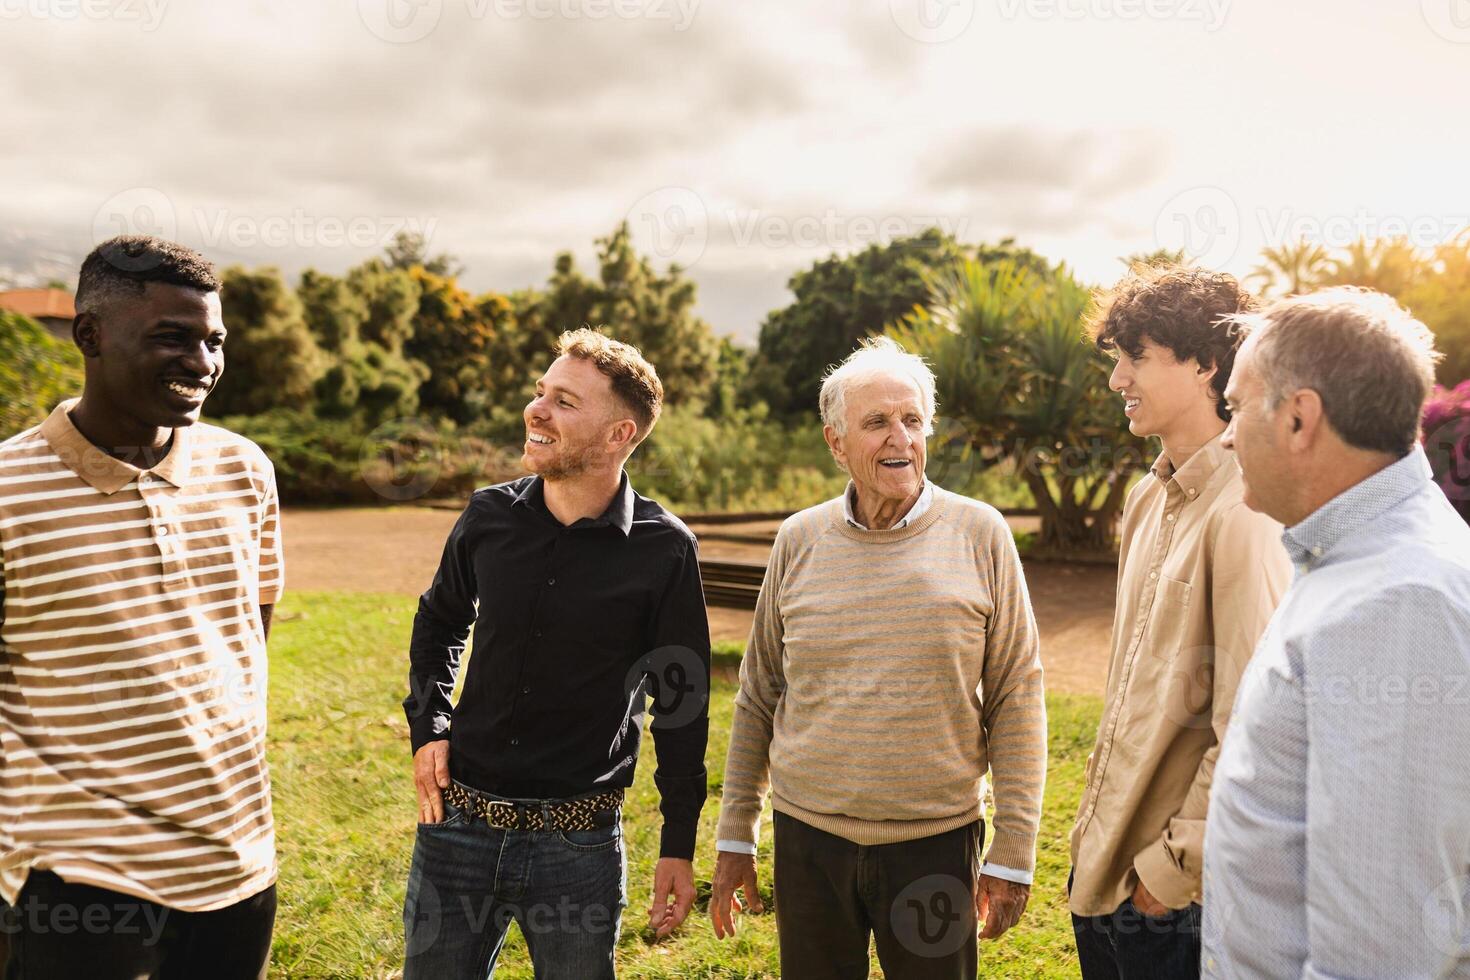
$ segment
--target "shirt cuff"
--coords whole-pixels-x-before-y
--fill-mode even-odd
[[[716,847],[717,851],[731,852],[751,855],[755,855],[758,853],[756,844],[748,842],[721,839],[716,841]]]
[[[1018,870],[988,863],[984,863],[981,869],[981,874],[1029,886],[1033,883],[1033,873],[1029,871]]]

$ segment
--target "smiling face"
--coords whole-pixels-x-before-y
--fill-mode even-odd
[[[1197,421],[1214,415],[1214,396],[1208,386],[1210,374],[1202,373],[1199,364],[1192,358],[1180,362],[1168,348],[1144,337],[1137,358],[1120,348],[1116,350],[1117,360],[1109,381],[1110,388],[1122,395],[1130,432],[1139,437],[1159,436],[1167,443],[1172,432],[1193,427]]]
[[[556,359],[536,386],[536,393],[523,412],[527,433],[521,461],[524,468],[548,481],[569,479],[589,470],[621,463],[621,453],[627,442],[636,426],[612,389],[611,380],[589,360],[564,355]]]
[[[141,296],[120,300],[108,306],[104,312],[84,314],[76,325],[77,340],[87,358],[87,394],[92,400],[133,429],[173,429],[196,423],[205,401],[223,373],[225,332],[219,293],[158,282],[148,282]]]
[[[916,383],[907,377],[884,375],[853,384],[845,394],[845,432],[839,435],[830,425],[824,430],[835,459],[847,470],[857,488],[860,497],[870,509],[882,502],[902,502],[916,496],[922,487],[926,460],[925,421],[921,396]]]

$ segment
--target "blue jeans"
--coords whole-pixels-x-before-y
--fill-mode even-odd
[[[482,980],[492,975],[511,920],[517,922],[525,938],[538,980],[615,978],[614,957],[626,895],[626,861],[620,825],[588,831],[509,831],[491,828],[482,820],[473,820],[446,802],[442,823],[418,825],[404,908],[406,947],[404,980]]]

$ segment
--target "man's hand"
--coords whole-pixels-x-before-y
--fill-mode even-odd
[[[1132,895],[1132,903],[1144,916],[1155,917],[1161,917],[1167,915],[1171,910],[1152,895],[1140,880],[1136,886]]]
[[[755,856],[731,851],[719,851],[712,886],[710,913],[716,937],[722,939],[736,934],[733,912],[739,911],[740,905],[735,895],[738,886],[744,896],[745,909],[758,914],[764,911],[758,888],[758,876]]]
[[[448,761],[449,757],[449,742],[446,738],[424,744],[414,755],[414,781],[418,799],[419,823],[440,823],[443,819],[443,806],[441,790],[449,787],[450,781]]]
[[[978,938],[983,939],[997,939],[1018,922],[1028,902],[1031,889],[1029,885],[1021,884],[996,877],[982,874],[979,878],[975,895],[975,908],[977,919],[984,924]]]
[[[692,861],[678,858],[660,857],[656,864],[653,889],[649,911],[649,927],[656,930],[656,938],[662,939],[673,931],[684,921],[696,898]]]

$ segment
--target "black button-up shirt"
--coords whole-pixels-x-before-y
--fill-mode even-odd
[[[663,820],[660,856],[693,858],[699,813],[705,800],[710,646],[695,537],[675,516],[632,490],[625,472],[618,494],[603,515],[564,526],[547,510],[542,479],[529,477],[476,491],[448,538],[436,578],[421,598],[411,637],[410,695],[404,700],[414,752],[432,740],[450,738],[450,774],[467,785],[510,798],[566,798],[632,784],[646,699],[653,694],[653,731]],[[459,702],[449,700],[472,625],[473,648]]]

